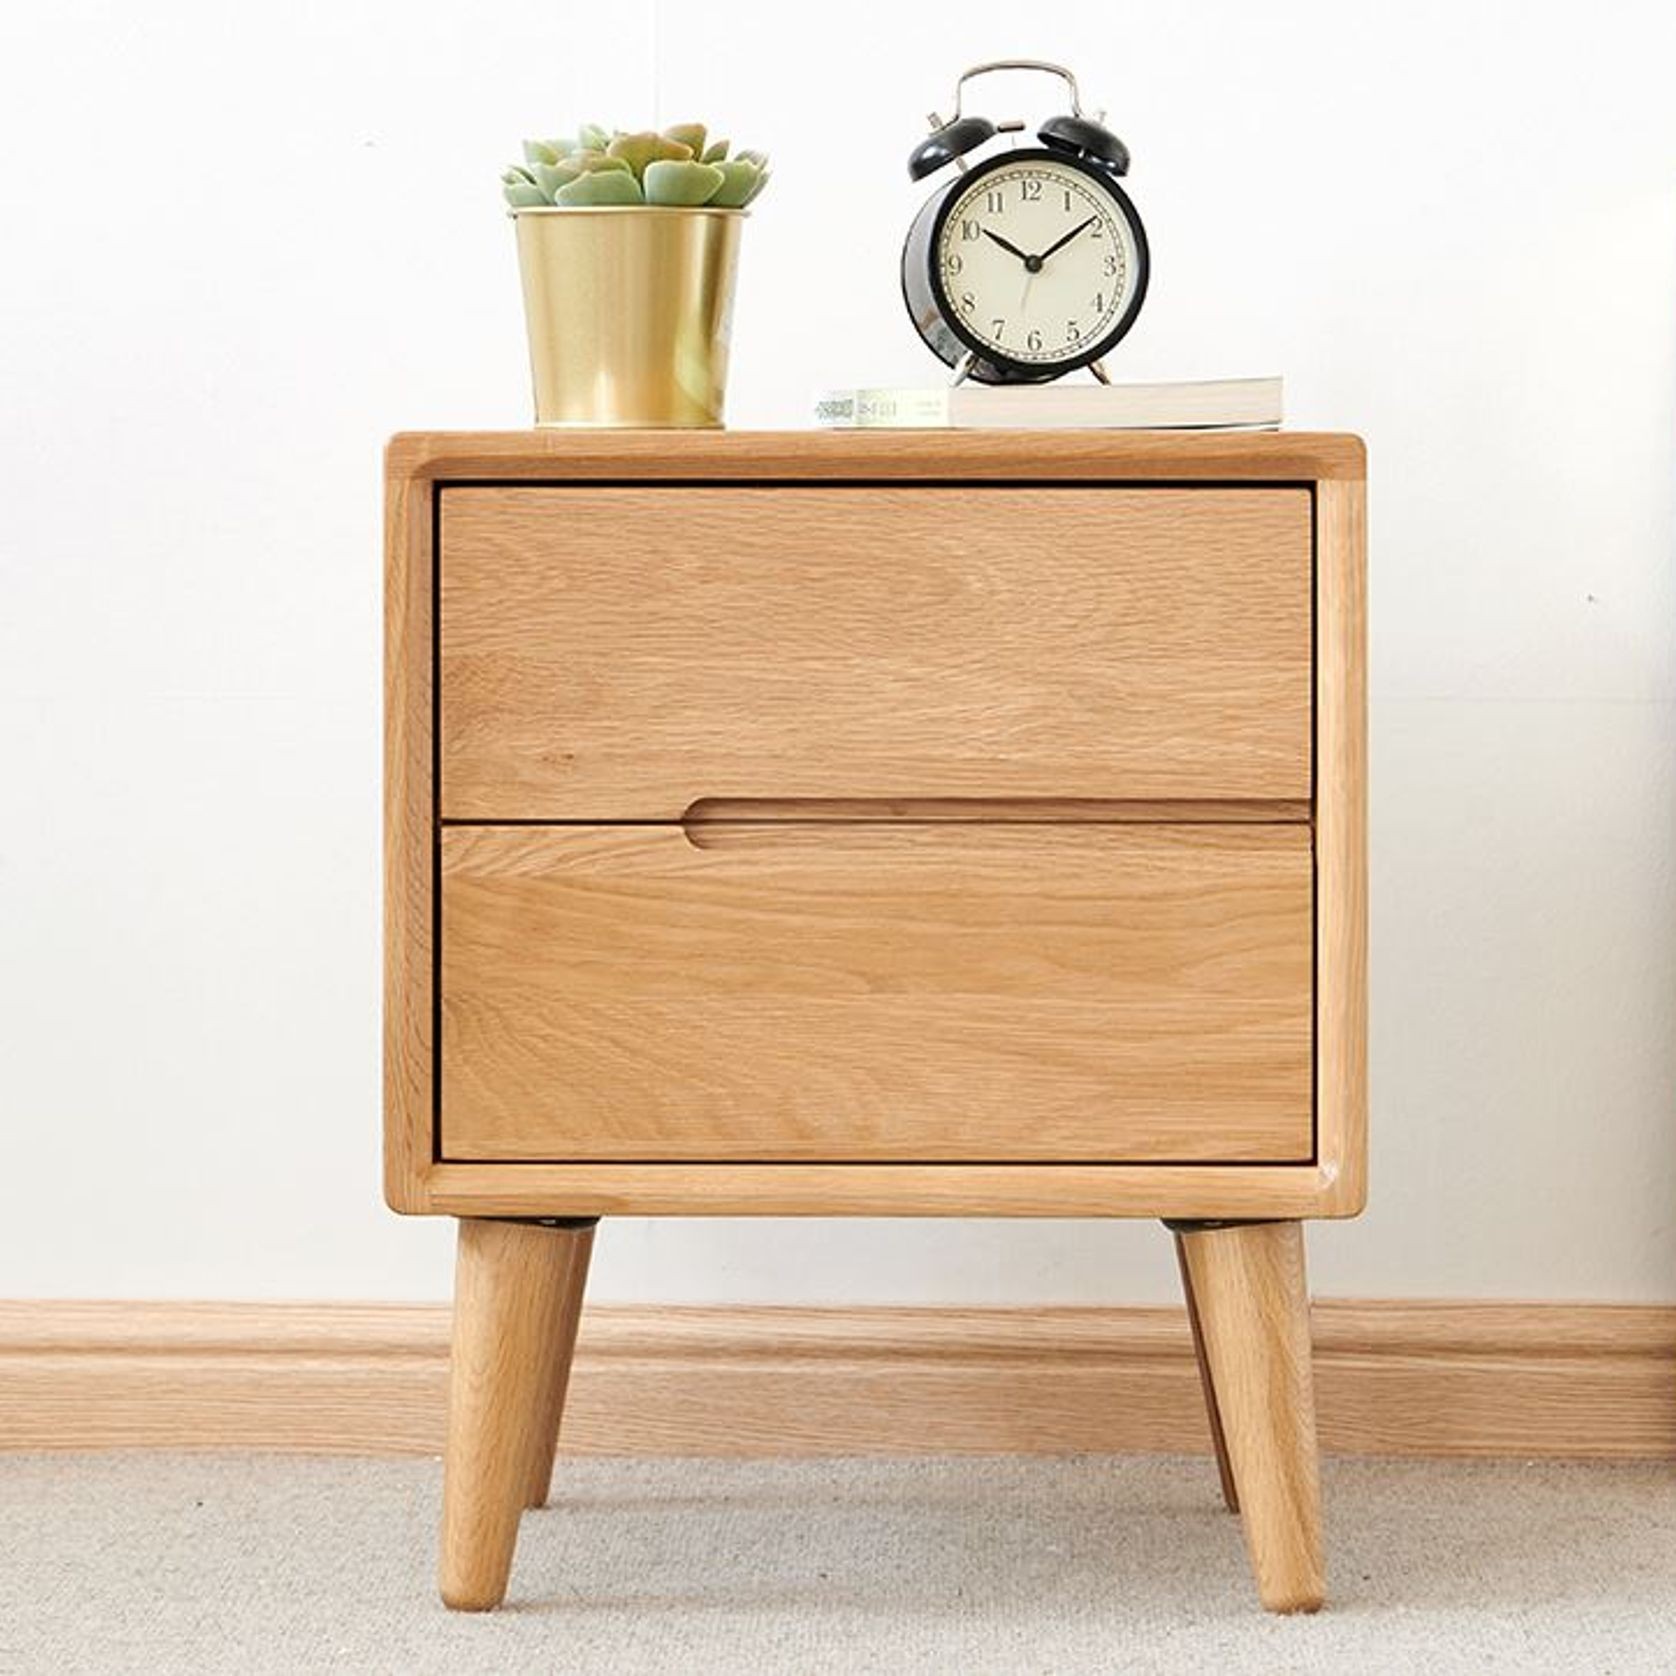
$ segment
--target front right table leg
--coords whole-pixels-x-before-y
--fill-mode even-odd
[[[1271,1612],[1311,1612],[1321,1607],[1324,1595],[1319,1483],[1307,1290],[1301,1224],[1292,1222],[1172,1222],[1191,1295],[1260,1599]]]

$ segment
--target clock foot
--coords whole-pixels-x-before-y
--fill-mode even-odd
[[[957,387],[967,380],[977,360],[976,352],[968,350],[953,366],[951,381],[951,387]]]
[[[1097,360],[1089,363],[1089,370],[1095,379],[1102,385],[1107,385],[1111,384],[1111,378],[1104,365],[1103,360]]]

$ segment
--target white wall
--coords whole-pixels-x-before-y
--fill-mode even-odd
[[[1337,1294],[1676,1299],[1676,798],[1672,570],[1676,349],[1676,14],[1658,0],[1592,6],[1231,0],[1155,7],[1066,4],[1021,35],[1018,5],[814,8],[766,4],[471,7],[439,1],[63,3],[0,12],[0,1295],[429,1297],[447,1289],[448,1227],[388,1216],[378,1200],[379,444],[394,428],[521,425],[529,415],[513,257],[494,179],[521,135],[592,117],[629,124],[697,115],[776,153],[777,179],[749,227],[736,325],[734,423],[800,425],[820,384],[932,377],[897,301],[896,248],[917,199],[901,163],[962,66],[1009,51],[1065,58],[1135,151],[1132,186],[1155,245],[1154,293],[1118,368],[1125,377],[1285,372],[1294,423],[1361,429],[1373,461],[1373,1203],[1365,1220],[1315,1234],[1317,1286]],[[1125,1300],[1173,1294],[1165,1241],[1140,1225],[621,1223],[603,1237],[596,1295],[614,1299]]]

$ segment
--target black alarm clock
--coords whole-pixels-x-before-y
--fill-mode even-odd
[[[956,376],[990,384],[1046,382],[1085,365],[1104,382],[1101,358],[1131,330],[1147,291],[1149,250],[1140,217],[1119,182],[1129,167],[1129,151],[1116,135],[1082,113],[1075,78],[1061,66],[1033,60],[1008,60],[975,65],[957,81],[954,116],[946,123],[932,116],[932,133],[915,148],[907,166],[916,182],[947,168],[953,172],[916,214],[902,252],[902,285],[905,304],[919,335]],[[1062,78],[1070,89],[1071,113],[1052,117],[1037,130],[1038,146],[1014,144],[978,162],[968,156],[1001,134],[1021,132],[1024,124],[961,114],[963,85],[974,77],[998,70],[1037,70]]]

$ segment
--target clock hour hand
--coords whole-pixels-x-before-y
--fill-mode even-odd
[[[1051,245],[1036,258],[1038,263],[1045,263],[1048,258],[1073,240],[1094,223],[1097,217],[1090,216]]]
[[[1026,253],[1001,236],[986,228],[981,229],[984,235],[1016,257],[1022,262],[1029,266],[1033,259]]]

